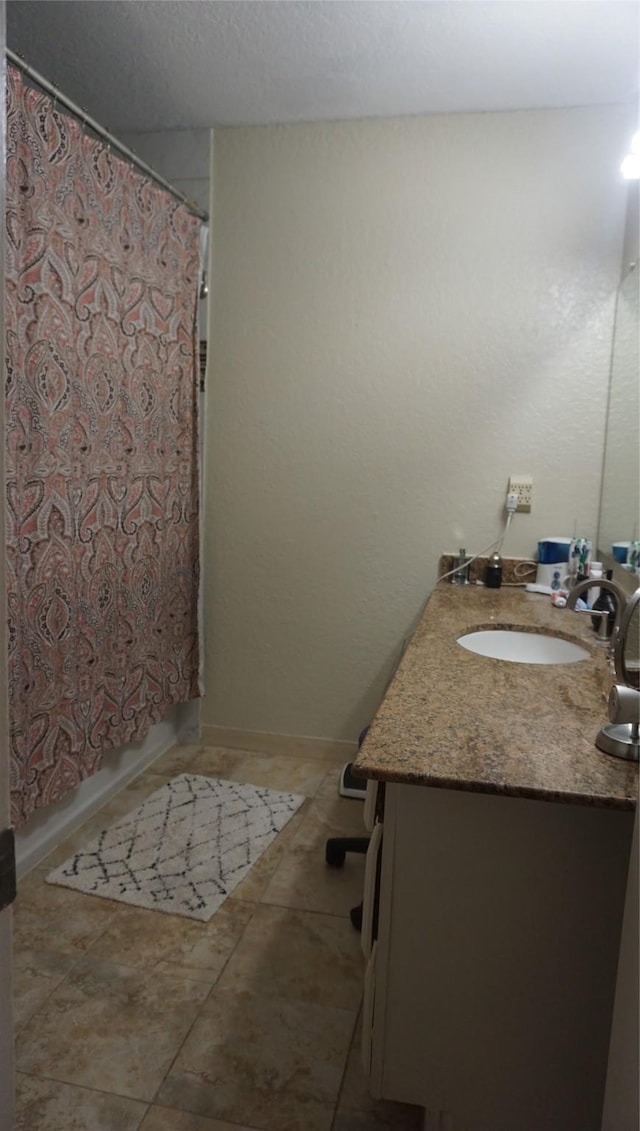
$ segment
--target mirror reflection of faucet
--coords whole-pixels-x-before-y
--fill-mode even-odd
[[[609,578],[599,580],[598,584],[601,589],[609,591],[616,598],[616,610],[610,642],[618,683],[611,689],[608,705],[610,723],[602,727],[595,740],[596,747],[604,752],[626,760],[640,761],[640,588],[628,599],[622,588]],[[580,582],[571,589],[567,599],[567,609],[574,609],[581,596],[594,582],[590,579]],[[606,623],[603,614],[599,621]],[[595,610],[589,610],[591,616]]]
[[[610,643],[610,650],[612,656],[614,642],[626,600],[626,595],[620,586],[611,580],[611,572],[607,571],[607,578],[592,576],[573,585],[566,598],[566,606],[576,612],[587,613],[591,618],[592,626],[599,642]],[[595,590],[598,594],[594,603],[591,599]]]

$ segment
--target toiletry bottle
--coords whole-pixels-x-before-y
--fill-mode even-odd
[[[490,556],[485,575],[485,583],[486,587],[496,589],[501,587],[502,581],[502,559],[497,551]]]
[[[451,584],[459,586],[469,584],[468,567],[469,560],[465,548],[460,548],[455,572],[452,573],[451,580]]]
[[[569,559],[569,567],[568,571],[569,579],[569,587],[571,588],[576,584],[587,579],[589,575],[592,549],[592,544],[590,540],[583,538],[574,538],[571,543]]]
[[[608,612],[606,631],[606,636],[610,637],[612,633],[617,609],[617,604],[615,596],[607,589],[602,589],[592,608],[594,612],[599,611]],[[599,631],[601,617],[592,617],[591,620],[594,630]],[[606,576],[607,580],[612,580],[613,574],[613,570],[606,570]]]
[[[590,575],[592,551],[592,542],[588,539],[584,539],[584,545],[581,554],[578,576],[579,580],[587,579]]]
[[[603,577],[603,567],[602,562],[592,561],[589,576],[590,580],[596,582]],[[593,608],[601,592],[600,588],[596,583],[594,586],[587,591],[587,603],[589,608]]]

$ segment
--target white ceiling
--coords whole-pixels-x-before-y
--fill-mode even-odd
[[[7,44],[111,130],[136,131],[419,114],[436,112],[526,109],[630,102],[638,97],[639,3],[614,0],[495,0],[445,0],[439,3],[416,0],[41,0],[7,0]]]

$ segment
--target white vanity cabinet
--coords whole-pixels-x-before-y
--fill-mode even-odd
[[[426,1107],[425,1127],[459,1131],[600,1131],[613,1001],[634,812],[619,809],[387,782],[383,822],[377,939],[369,951],[365,992],[363,1055],[373,1095]],[[373,900],[367,901],[365,914],[373,915]]]

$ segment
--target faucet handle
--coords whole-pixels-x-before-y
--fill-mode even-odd
[[[608,644],[610,643],[610,635],[608,626],[610,616],[614,615],[610,610],[588,609],[589,608],[581,609],[573,608],[573,612],[583,616],[588,616],[592,618],[592,624],[598,640]],[[599,619],[597,625],[593,624],[595,619]]]
[[[602,640],[608,644],[613,636],[613,632],[609,625],[609,621],[610,617],[616,617],[616,613],[610,610],[593,609],[588,611],[592,618],[592,625],[598,639]],[[595,619],[599,618],[596,625]]]
[[[571,589],[567,598],[567,608],[576,611],[575,606],[579,597],[590,588],[596,586],[613,594],[616,600],[616,609],[610,639],[611,648],[614,648],[619,634],[618,630],[627,599],[626,595],[619,585],[610,579],[598,579],[595,583],[588,578],[579,582]],[[588,610],[591,615],[599,615],[602,610]],[[598,628],[599,632],[607,622],[601,619]]]

